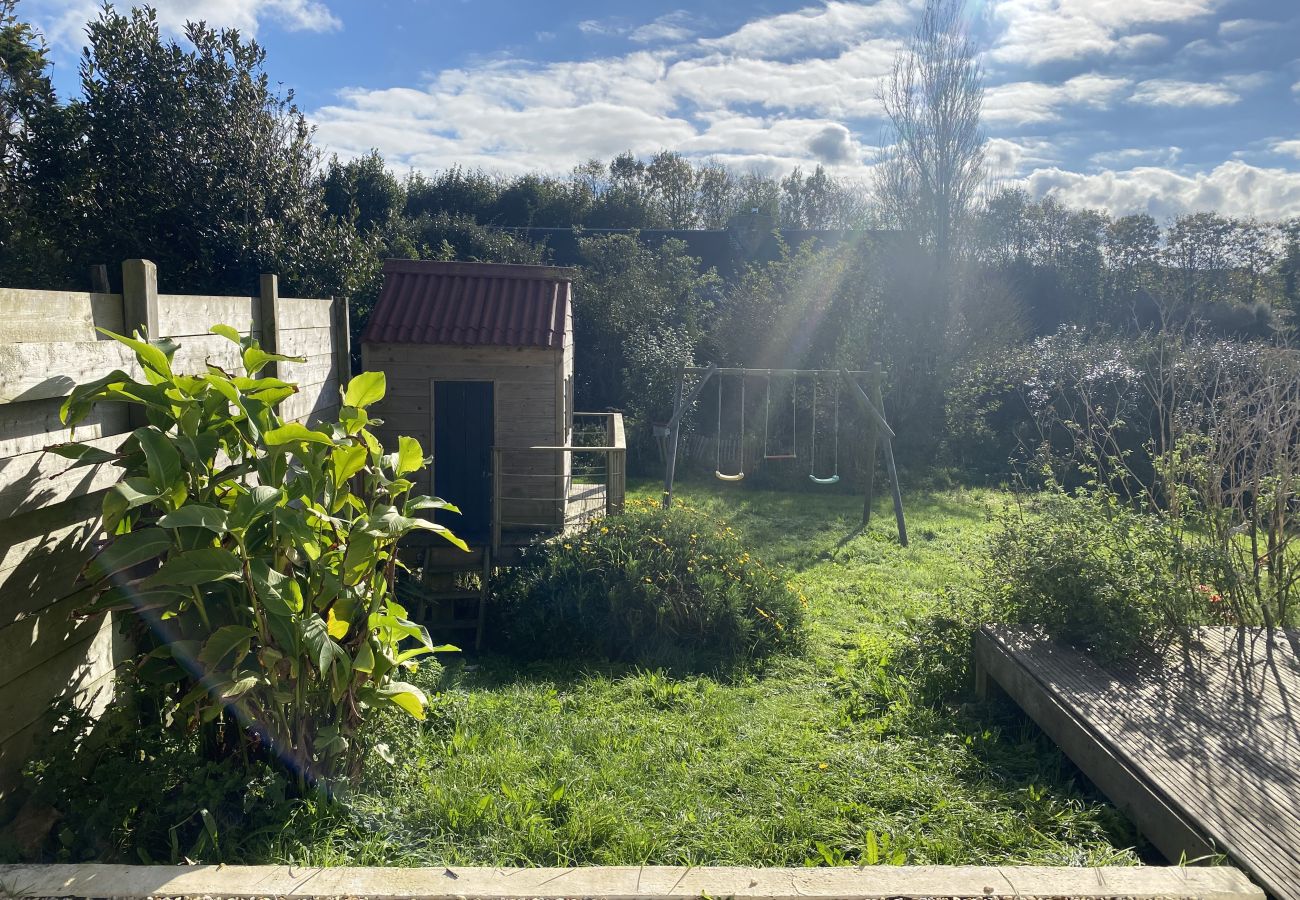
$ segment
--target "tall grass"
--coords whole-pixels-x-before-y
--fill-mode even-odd
[[[433,687],[442,689],[425,724],[391,721],[385,728],[396,767],[374,760],[345,820],[308,819],[271,839],[253,855],[309,864],[513,865],[680,864],[818,865],[905,862],[915,864],[1023,863],[1082,865],[1136,863],[1135,836],[1118,814],[1083,784],[1073,766],[1013,710],[974,704],[969,696],[934,697],[921,682],[929,641],[921,623],[944,608],[948,596],[968,588],[994,511],[1007,502],[1003,494],[959,491],[907,498],[912,547],[898,547],[888,517],[847,541],[861,505],[853,496],[745,492],[726,494],[711,485],[682,489],[689,502],[728,520],[757,556],[783,566],[808,601],[807,646],[800,654],[774,657],[758,675],[671,678],[659,671],[573,661],[520,664],[499,655],[452,663]]]

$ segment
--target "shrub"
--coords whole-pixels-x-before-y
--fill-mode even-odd
[[[416,529],[432,530],[464,546],[445,529],[418,514],[447,504],[412,494],[414,474],[427,463],[418,441],[403,436],[395,453],[386,453],[369,429],[366,408],[383,397],[384,373],[362,373],[348,384],[338,422],[310,426],[281,420],[276,407],[298,388],[259,371],[279,359],[225,325],[212,330],[239,345],[246,376],[235,378],[210,365],[205,375],[187,376],[172,371],[176,343],[111,336],[134,350],[144,383],[119,370],[73,391],[63,406],[63,420],[75,426],[99,402],[123,402],[142,408],[149,424],[139,427],[112,453],[84,443],[50,448],[80,465],[109,463],[123,469],[123,479],[104,494],[102,523],[110,540],[84,570],[91,612],[123,612],[145,641],[137,670],[165,702],[162,718],[180,735],[199,730],[207,757],[268,761],[296,775],[300,792],[311,782],[357,773],[367,748],[361,727],[369,709],[395,707],[422,718],[425,694],[399,677],[418,657],[435,651],[424,628],[410,622],[392,592],[398,539]]]
[[[1132,511],[1112,499],[1077,497],[1050,491],[1036,497],[1030,510],[1019,509],[1002,514],[990,542],[985,584],[992,618],[1000,623],[1041,627],[1046,633],[1110,662],[1156,642],[1194,621],[1192,593],[1179,575],[1175,545],[1155,517]]]
[[[56,706],[54,729],[44,736],[24,770],[35,801],[56,811],[59,818],[36,861],[92,861],[154,864],[186,862],[253,862],[265,859],[267,848],[295,819],[343,815],[338,804],[295,798],[295,785],[282,768],[268,761],[230,756],[214,759],[205,754],[199,732],[179,733],[157,716],[155,691],[123,674],[116,687],[117,699],[96,720],[65,699]]]
[[[728,526],[679,503],[665,512],[654,501],[631,501],[625,514],[598,521],[583,532],[529,548],[523,561],[494,588],[495,631],[509,652],[524,657],[589,656],[675,670],[716,671],[792,648],[798,643],[805,601],[780,574],[753,558]]]

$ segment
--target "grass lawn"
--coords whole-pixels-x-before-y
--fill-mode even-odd
[[[870,530],[839,546],[859,517],[861,499],[840,494],[739,492],[712,483],[679,490],[683,500],[729,520],[763,561],[782,565],[809,601],[807,650],[731,682],[574,663],[522,667],[498,656],[448,664],[432,714],[424,724],[393,722],[388,740],[397,765],[372,768],[367,787],[352,802],[358,817],[348,826],[308,826],[286,830],[272,854],[301,863],[430,865],[705,864],[799,865],[905,861],[910,864],[1013,863],[1092,865],[1138,862],[1133,832],[1114,810],[1085,788],[1070,764],[1012,710],[961,701],[929,705],[918,700],[926,654],[906,654],[914,624],[945,605],[945,597],[972,584],[989,515],[1008,499],[997,492],[960,490],[907,498],[911,548],[898,547],[888,506],[881,505]]]

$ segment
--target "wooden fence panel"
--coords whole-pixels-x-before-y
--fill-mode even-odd
[[[0,310],[5,311],[0,323],[0,342],[54,342],[109,340],[97,331],[97,327],[120,333],[124,327],[121,295],[111,294],[50,291],[29,291],[0,288]]]
[[[212,326],[218,324],[228,324],[243,333],[260,330],[262,326],[256,297],[222,297],[187,295],[171,295],[159,294],[157,299],[159,315],[159,333],[178,339],[209,334]]]

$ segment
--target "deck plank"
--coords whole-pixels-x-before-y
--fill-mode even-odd
[[[1090,656],[1023,629],[985,627],[977,637],[977,658],[993,679],[1036,720],[1103,791],[1125,793],[1110,799],[1160,835],[1148,834],[1166,856],[1200,856],[1208,845],[1229,856],[1278,900],[1300,900],[1300,633],[1230,628],[1201,628],[1188,645],[1172,645],[1161,652],[1104,667]],[[1168,825],[1180,819],[1195,835]],[[1054,718],[1042,712],[1052,706],[1062,713]]]

